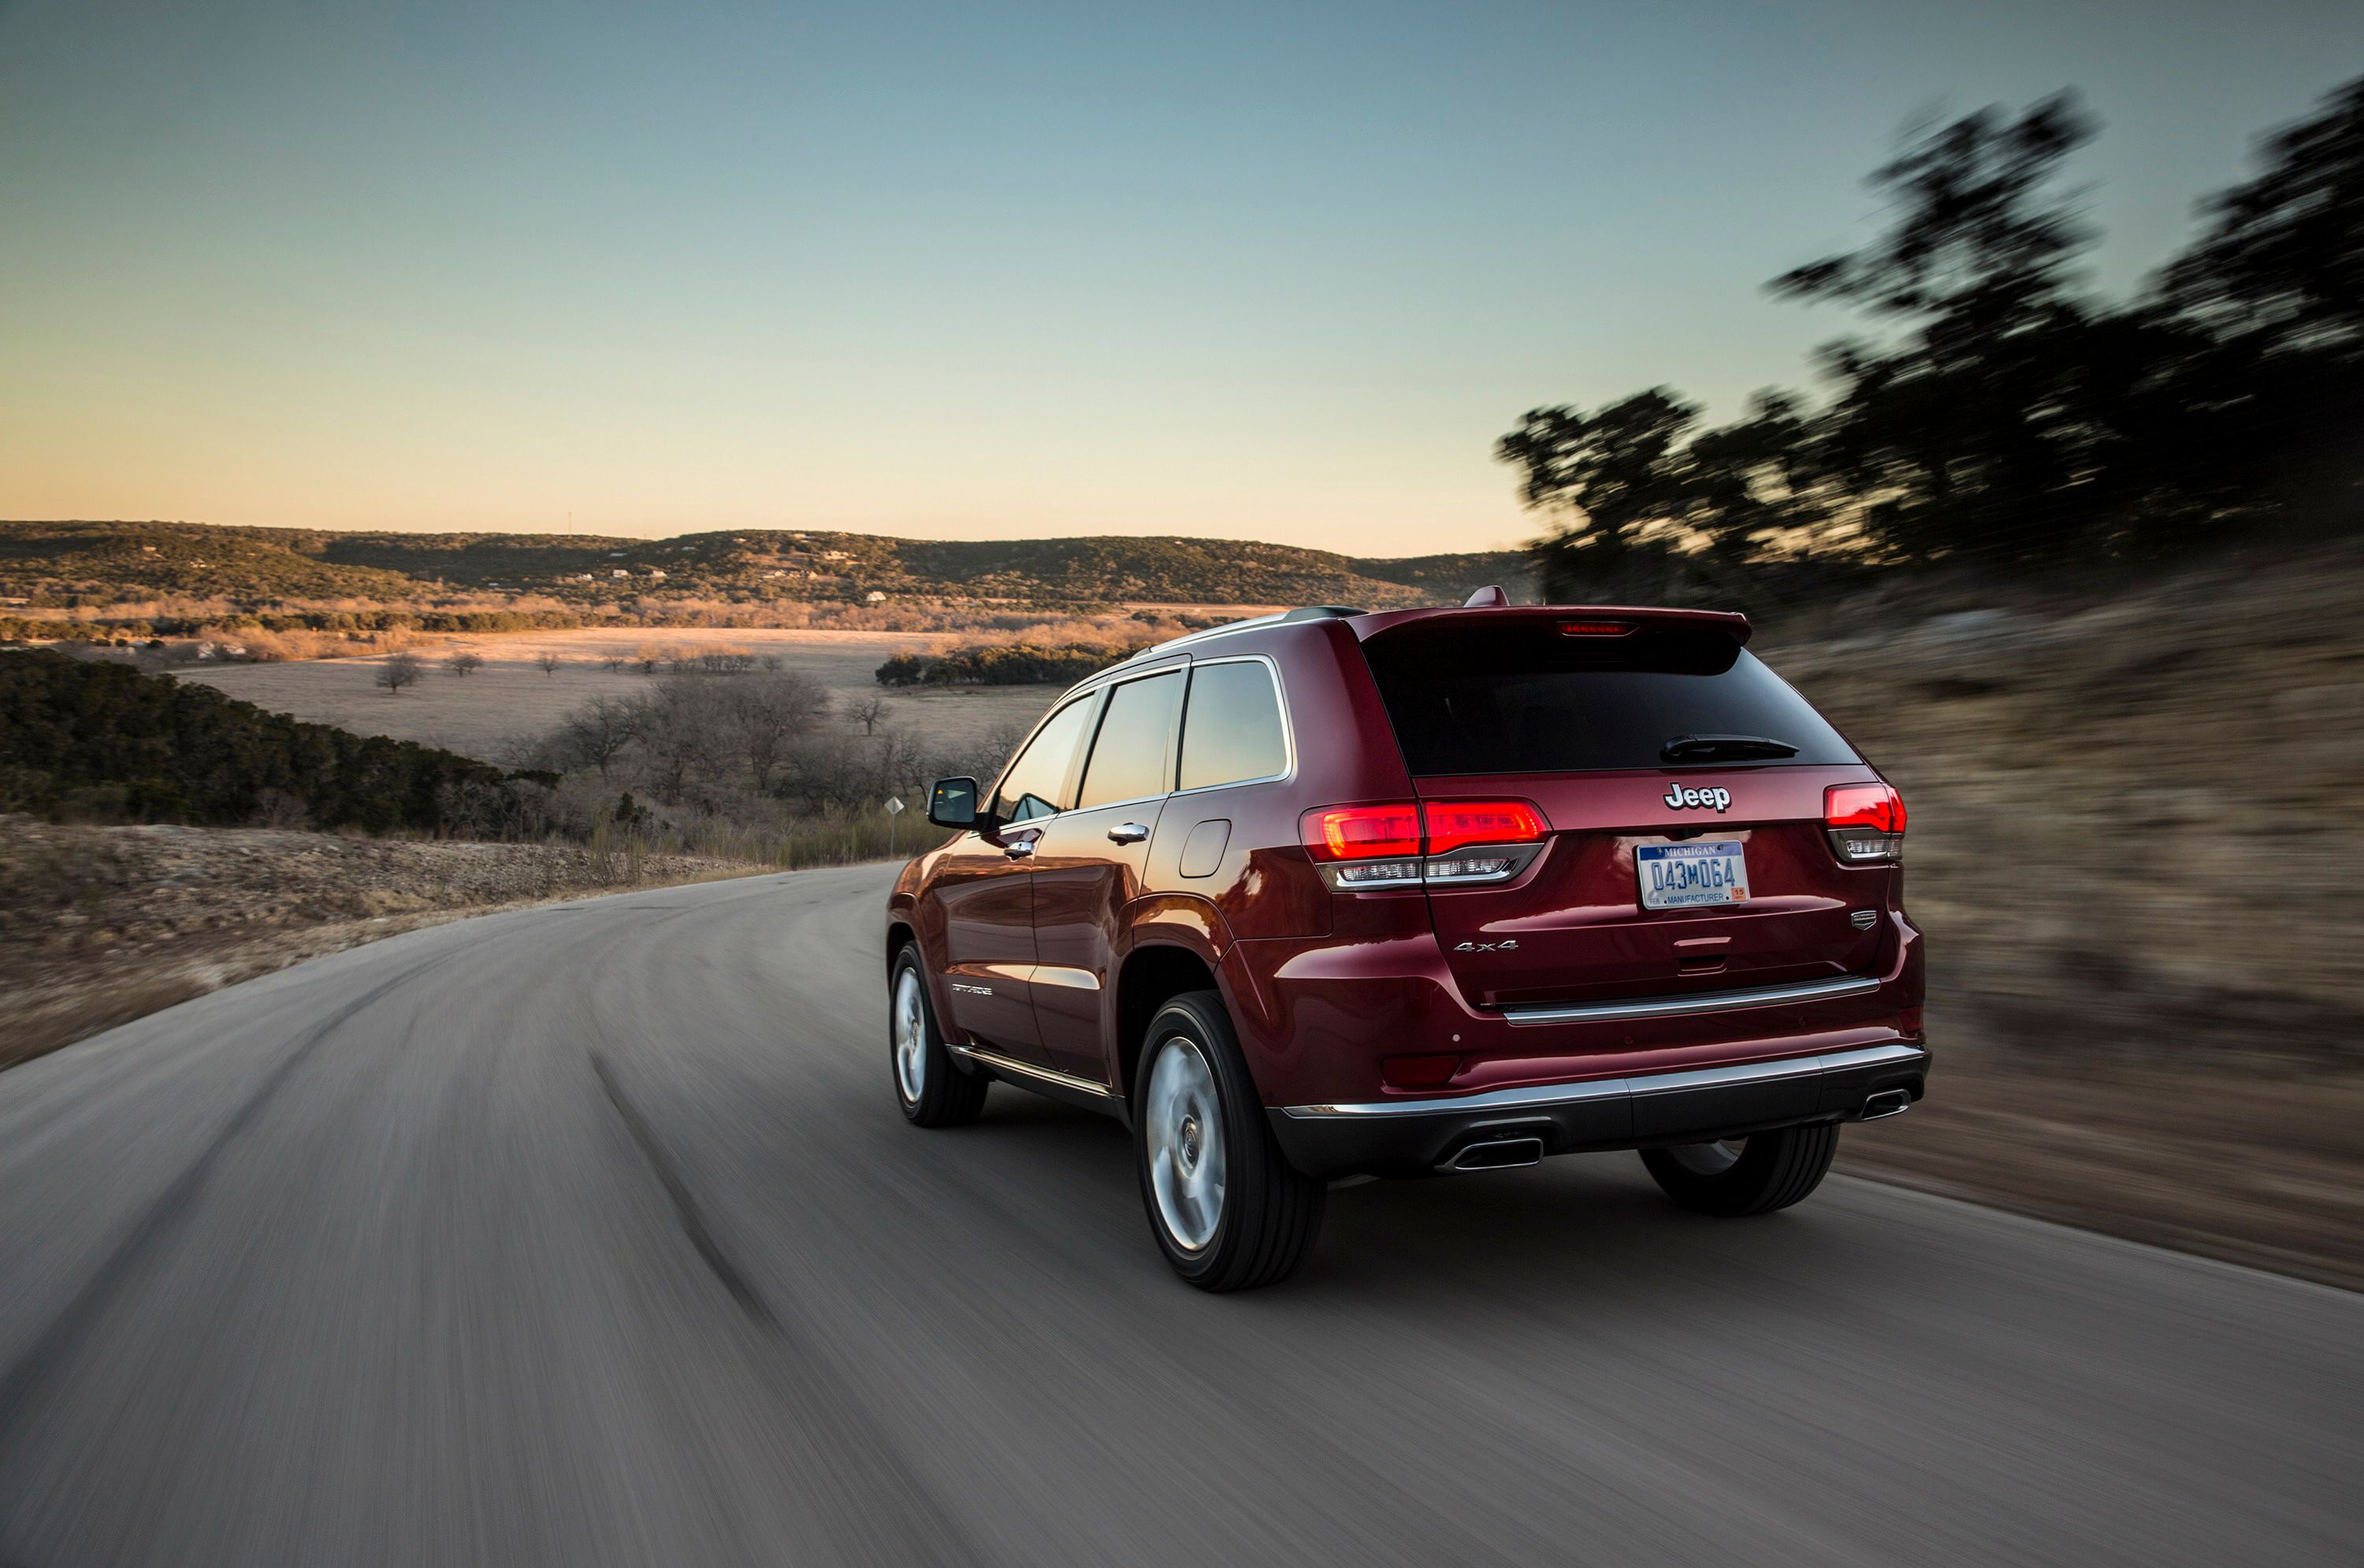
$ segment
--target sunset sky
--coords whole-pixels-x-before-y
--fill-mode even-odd
[[[0,517],[136,517],[351,528],[659,533],[735,526],[837,528],[942,539],[1145,532],[1258,538],[1376,555],[1500,547],[1534,531],[1490,445],[1528,407],[1672,384],[1728,414],[1757,385],[1809,382],[1807,351],[1846,320],[1766,298],[1767,276],[1862,239],[1878,214],[1860,180],[1912,117],[2080,86],[2105,130],[2077,167],[2108,235],[2099,284],[2127,288],[2188,232],[2192,200],[2238,176],[2254,138],[2364,67],[2364,5],[2307,4],[1649,4],[1070,6],[336,3],[0,0]]]

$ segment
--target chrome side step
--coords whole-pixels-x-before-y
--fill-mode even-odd
[[[1872,975],[1850,975],[1834,979],[1787,984],[1621,1000],[1593,1004],[1555,1004],[1504,1007],[1501,1015],[1512,1025],[1525,1026],[1625,1020],[1705,1014],[1867,995],[1879,989],[1881,980]]]
[[[1105,1084],[1037,1065],[1024,1062],[974,1046],[947,1042],[948,1051],[990,1068],[998,1073],[1032,1080],[1050,1086],[1106,1099],[1116,1098],[1115,1092]]]

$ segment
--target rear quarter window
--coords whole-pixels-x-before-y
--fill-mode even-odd
[[[1850,764],[1860,760],[1833,728],[1797,693],[1752,654],[1722,635],[1653,628],[1615,639],[1563,637],[1552,618],[1525,617],[1512,624],[1418,623],[1373,638],[1364,649],[1408,766],[1415,775],[1657,770],[1675,765]],[[1661,753],[1669,741],[1683,736],[1763,737],[1796,749],[1791,755],[1672,762]]]
[[[1182,733],[1178,787],[1185,790],[1277,777],[1288,772],[1288,747],[1278,699],[1270,668],[1259,659],[1198,664],[1192,668]]]

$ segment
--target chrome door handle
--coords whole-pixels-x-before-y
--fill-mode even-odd
[[[1005,857],[1014,859],[1022,859],[1031,857],[1035,851],[1034,841],[1031,840],[1016,840],[1002,845]]]
[[[1140,842],[1150,836],[1151,828],[1143,824],[1127,822],[1108,828],[1107,836],[1110,840],[1121,844]]]

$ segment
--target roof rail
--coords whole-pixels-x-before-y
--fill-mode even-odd
[[[1110,668],[1120,668],[1132,662],[1159,657],[1186,647],[1247,629],[1280,624],[1348,617],[1368,613],[1357,607],[1330,605],[1306,606],[1254,617],[1192,632],[1150,647]]]

